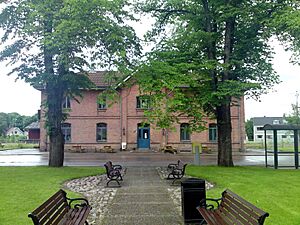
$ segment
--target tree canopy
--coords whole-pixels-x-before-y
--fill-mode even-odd
[[[47,121],[47,126],[50,142],[50,149],[49,166],[63,166],[63,137],[61,129],[61,123],[66,117],[62,109],[62,100],[67,96],[74,97],[80,95],[80,90],[92,87],[92,84],[86,75],[86,70],[102,68],[113,69],[123,68],[134,62],[139,52],[139,41],[136,37],[133,29],[124,22],[128,20],[132,20],[133,16],[129,13],[128,1],[124,0],[111,1],[107,0],[50,0],[46,1],[32,0],[16,0],[1,4],[3,9],[0,15],[0,26],[5,32],[1,39],[6,48],[0,54],[0,60],[6,60],[15,67],[11,73],[17,74],[20,79],[24,79],[31,84],[37,86],[45,91],[47,99],[44,105]]]
[[[152,94],[154,99],[158,99],[157,104],[167,104],[167,110],[160,111],[159,124],[169,124],[175,121],[178,116],[184,114],[192,117],[190,121],[194,129],[198,129],[204,125],[204,118],[209,115],[217,119],[218,129],[218,165],[233,166],[232,158],[231,133],[231,106],[240,104],[239,100],[244,94],[257,99],[263,93],[267,93],[280,79],[272,67],[272,58],[273,50],[270,44],[270,38],[276,35],[282,40],[295,40],[290,37],[295,37],[299,27],[292,25],[284,29],[279,26],[285,27],[288,20],[280,21],[284,17],[282,13],[288,15],[290,11],[298,19],[299,12],[294,7],[299,8],[299,2],[291,0],[287,1],[281,0],[268,1],[262,0],[253,1],[245,0],[228,0],[224,1],[216,0],[203,0],[199,1],[191,0],[149,0],[145,1],[138,1],[137,6],[138,11],[150,15],[156,19],[154,27],[147,35],[148,41],[155,41],[155,46],[138,71],[138,80],[142,90]],[[164,88],[169,91],[161,93]],[[295,42],[293,46],[297,46],[298,42]]]

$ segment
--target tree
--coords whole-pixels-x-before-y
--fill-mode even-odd
[[[116,68],[123,67],[133,62],[134,56],[139,54],[139,48],[138,41],[132,28],[123,22],[132,18],[126,9],[128,4],[126,0],[111,1],[95,0],[50,0],[46,1],[32,0],[17,0],[5,4],[0,16],[1,28],[5,30],[2,40],[7,46],[0,54],[0,60],[6,60],[15,66],[11,73],[17,74],[20,79],[24,79],[31,84],[43,88],[47,96],[44,106],[47,120],[46,124],[50,142],[49,166],[63,166],[64,152],[63,146],[64,142],[60,123],[66,119],[67,115],[62,108],[62,101],[67,96],[74,98],[80,95],[80,90],[93,87],[86,74],[85,69],[96,68]]]
[[[252,117],[251,119],[246,121],[246,123],[245,127],[247,136],[249,141],[253,141],[254,139],[253,123]]]
[[[147,0],[137,6],[138,10],[144,13],[149,13],[156,21],[153,28],[147,35],[148,40],[155,41],[156,45],[138,71],[137,79],[143,92],[152,94],[154,101],[157,105],[166,104],[167,108],[158,114],[152,109],[152,115],[159,116],[158,125],[168,125],[176,120],[177,116],[184,114],[192,117],[190,122],[194,124],[194,129],[203,129],[203,118],[208,115],[216,118],[218,129],[218,165],[225,166],[233,166],[231,136],[231,113],[230,109],[233,104],[239,104],[238,99],[246,94],[258,99],[260,94],[265,93],[275,84],[279,82],[279,77],[274,71],[271,64],[272,54],[272,49],[269,44],[269,39],[275,32],[272,24],[273,16],[288,6],[290,1],[275,0],[271,1],[228,0],[224,1],[216,0],[203,0],[199,1],[191,0]],[[164,93],[160,90],[168,90]]]

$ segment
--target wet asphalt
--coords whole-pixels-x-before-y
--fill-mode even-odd
[[[67,166],[102,166],[106,161],[110,160],[116,163],[124,165],[128,167],[141,166],[149,167],[150,166],[164,166],[170,163],[175,162],[179,159],[187,163],[192,164],[197,161],[194,154],[190,153],[183,153],[175,154],[147,151],[121,151],[123,152],[111,153],[75,153],[65,152],[64,165]],[[12,150],[0,151],[0,166],[33,166],[48,165],[48,160],[49,152],[41,152],[37,149],[20,149],[18,150]],[[264,151],[260,150],[249,150],[245,152],[235,152],[233,155],[233,160],[235,165],[248,166],[265,166],[265,160]],[[217,153],[204,153],[200,155],[200,165],[217,165]],[[293,165],[294,161],[293,155],[280,156],[279,165]],[[268,164],[273,165],[273,156],[268,156]]]

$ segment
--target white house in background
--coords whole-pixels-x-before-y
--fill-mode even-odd
[[[25,135],[23,131],[17,127],[11,127],[13,128],[8,128],[10,129],[6,132],[6,136],[16,136]]]
[[[254,141],[256,142],[260,142],[264,141],[264,131],[263,129],[264,125],[268,124],[273,125],[280,125],[287,124],[287,121],[282,117],[254,117],[253,119],[252,117],[253,123],[253,129]],[[279,141],[284,141],[288,142],[293,141],[294,136],[293,132],[284,130],[278,130],[277,134],[278,140]],[[273,133],[272,131],[268,131],[266,132],[267,140],[272,141],[273,139]]]

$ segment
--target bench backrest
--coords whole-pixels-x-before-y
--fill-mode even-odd
[[[185,169],[187,165],[188,164],[184,164],[181,160],[178,160],[178,164],[177,168],[181,170],[182,170],[182,175],[186,174],[185,173]]]
[[[227,189],[222,194],[222,200],[219,209],[220,210],[222,214],[226,215],[226,218],[233,224],[259,225],[264,223],[265,218],[269,216],[269,214],[258,208],[244,199],[239,196],[231,191]]]
[[[58,224],[58,221],[68,212],[70,208],[67,201],[66,196],[66,192],[62,190],[60,190],[57,192],[40,206],[27,216],[31,218],[32,218],[34,225],[51,225]]]
[[[114,170],[113,169],[113,166],[111,161],[109,161],[105,163],[104,166],[105,166],[107,175],[109,176],[110,171]]]

